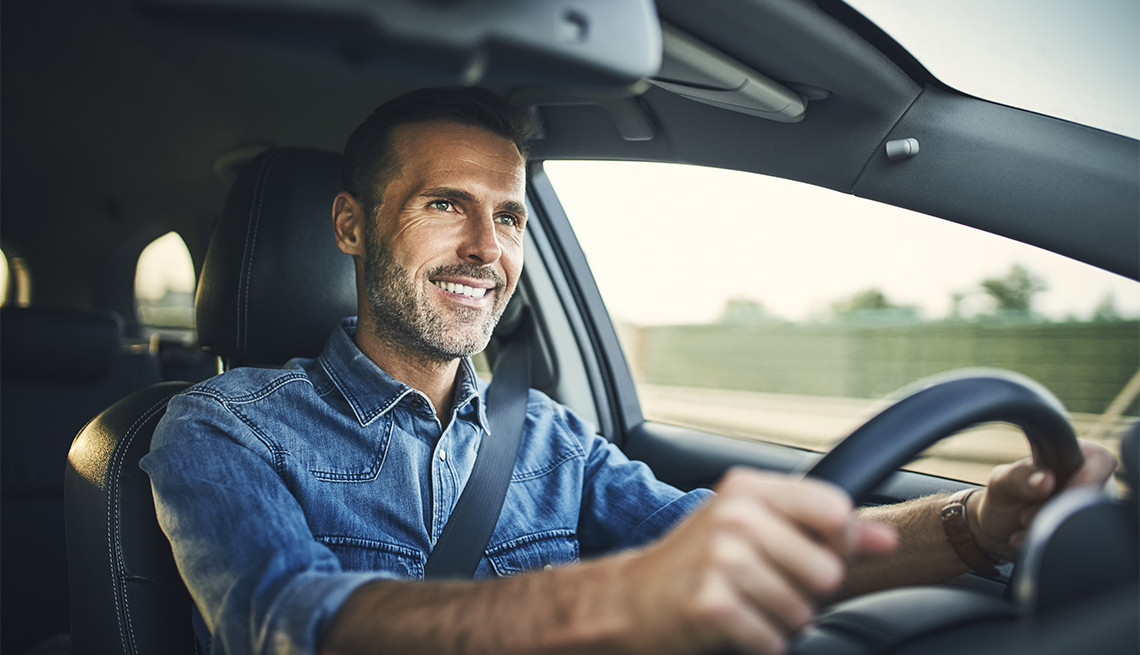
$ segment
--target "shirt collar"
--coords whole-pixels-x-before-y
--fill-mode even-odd
[[[356,345],[352,338],[356,329],[357,322],[355,316],[343,320],[333,331],[319,359],[321,367],[352,408],[361,426],[367,425],[389,411],[408,395],[418,395],[427,400],[422,393],[395,379],[366,356]],[[459,364],[453,398],[453,420],[457,417],[477,422],[484,431],[490,431],[480,391],[487,386],[477,378],[471,358],[462,358]]]

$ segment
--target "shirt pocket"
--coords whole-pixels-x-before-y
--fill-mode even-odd
[[[488,550],[487,555],[496,575],[501,576],[508,576],[549,566],[556,566],[573,563],[579,561],[579,547],[576,534],[570,530],[551,530],[522,536],[496,545]]]
[[[393,434],[393,421],[386,415],[364,429],[345,417],[338,417],[308,428],[311,432],[282,430],[276,435],[286,451],[317,480],[324,482],[343,483],[373,482],[379,477]],[[313,438],[312,433],[336,435],[335,438]]]
[[[400,579],[418,580],[423,579],[425,559],[419,550],[397,544],[355,537],[325,535],[316,538],[338,558],[343,570],[348,571],[383,572]]]

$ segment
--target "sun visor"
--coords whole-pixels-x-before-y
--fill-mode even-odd
[[[143,0],[139,6],[154,16],[216,30],[238,31],[293,47],[326,52],[384,76],[405,77],[429,84],[497,84],[515,86],[574,87],[630,93],[660,69],[662,44],[660,26],[652,0],[577,0],[573,3],[526,0],[386,0]]]
[[[699,102],[780,122],[796,123],[803,119],[806,107],[804,99],[794,91],[671,26],[665,26],[663,30],[664,56],[660,72],[648,81],[656,86]]]

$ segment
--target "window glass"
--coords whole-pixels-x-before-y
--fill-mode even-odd
[[[0,305],[8,304],[8,293],[9,269],[7,256],[0,250]]]
[[[1070,120],[1133,137],[1140,137],[1140,4],[1134,0],[1100,0],[1096,2],[1043,2],[1039,0],[955,0],[951,2],[915,2],[911,0],[846,0],[909,50],[941,81],[964,92],[998,102]]]
[[[545,166],[574,227],[629,358],[647,418],[823,451],[867,419],[890,393],[929,375],[966,367],[996,367],[1021,372],[1049,387],[1070,411],[1081,435],[1113,442],[1127,418],[1138,414],[1136,375],[1140,355],[1140,284],[1046,251],[946,221],[803,184],[739,172],[676,165],[618,162],[548,162]],[[1029,454],[1023,437],[1006,426],[983,426],[938,445],[910,468],[981,482],[993,464]]]
[[[31,293],[31,282],[25,264],[20,257],[10,257],[0,250],[0,295],[0,305],[29,306]]]
[[[153,241],[143,250],[137,263],[135,285],[136,311],[141,324],[156,331],[169,331],[180,334],[194,328],[194,306],[195,274],[191,256],[183,240],[173,231]]]

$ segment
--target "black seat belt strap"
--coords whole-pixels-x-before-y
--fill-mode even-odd
[[[490,433],[482,439],[471,474],[425,565],[425,579],[455,579],[472,577],[485,550],[498,519],[517,456],[525,421],[530,380],[533,325],[526,313],[501,352],[485,397]]]

